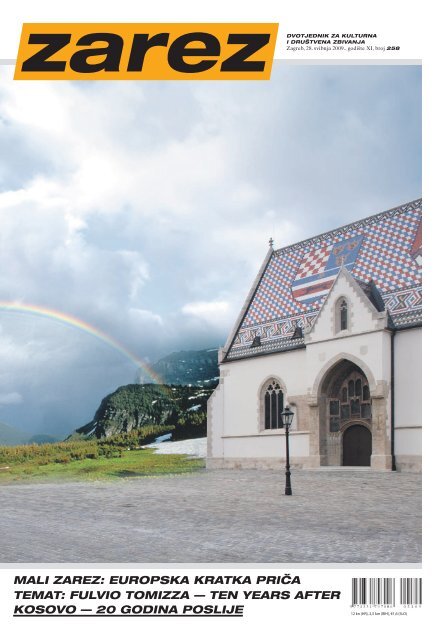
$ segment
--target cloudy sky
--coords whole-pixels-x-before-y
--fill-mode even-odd
[[[91,324],[149,363],[177,349],[214,347],[223,344],[273,236],[276,248],[421,196],[421,75],[419,66],[303,66],[275,62],[271,82],[12,82],[12,67],[0,66],[0,300],[51,308]],[[0,420],[35,433],[67,433],[91,419],[102,397],[120,385],[135,381],[136,365],[110,345],[85,332],[43,316],[7,311],[0,307]]]

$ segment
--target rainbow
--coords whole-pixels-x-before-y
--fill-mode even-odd
[[[161,377],[143,360],[134,354],[123,345],[111,336],[89,323],[72,315],[48,307],[12,301],[4,301],[0,300],[0,312],[6,312],[28,314],[45,318],[73,327],[88,334],[105,343],[131,361],[140,369],[142,370],[156,383],[164,386],[165,384]]]

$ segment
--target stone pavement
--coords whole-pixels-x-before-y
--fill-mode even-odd
[[[421,491],[419,474],[374,472],[369,469],[297,470],[292,472],[293,496],[284,496],[284,473],[276,471],[233,470],[205,470],[187,475],[122,480],[117,482],[105,482],[1,486],[0,491],[0,562],[86,562],[243,562],[252,563],[353,562],[421,562]]]

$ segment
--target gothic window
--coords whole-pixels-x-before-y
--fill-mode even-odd
[[[340,404],[338,400],[330,400],[330,431],[333,432],[340,430],[340,420],[339,416],[340,412]]]
[[[350,408],[349,404],[343,404],[342,402],[341,407],[341,419],[342,419],[346,420],[350,418]]]
[[[370,403],[363,403],[361,406],[361,417],[364,418],[368,419],[371,418],[371,407]]]
[[[351,411],[351,415],[354,417],[360,416],[360,400],[357,398],[352,398],[350,402]]]
[[[338,415],[339,413],[339,401],[337,400],[331,400],[330,403],[330,411],[331,415]]]
[[[340,305],[340,329],[342,330],[346,330],[348,325],[348,312],[347,301],[343,300]]]
[[[359,371],[355,371],[348,375],[341,385],[338,391],[338,397],[329,397],[329,428],[331,432],[336,432],[340,430],[343,425],[355,418],[363,420],[370,421],[372,416],[371,400],[369,389],[366,378]]]
[[[283,427],[281,413],[284,408],[284,395],[280,385],[276,380],[273,380],[267,384],[264,396],[264,429],[275,429]]]
[[[349,314],[348,303],[345,298],[341,298],[337,301],[335,310],[336,314],[335,323],[336,328],[336,332],[348,330],[349,326]]]

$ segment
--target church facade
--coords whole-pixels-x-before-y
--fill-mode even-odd
[[[294,414],[290,437],[291,467],[300,468],[369,466],[374,469],[419,471],[421,467],[421,256],[421,200],[417,200],[278,250],[271,246],[232,331],[219,355],[220,382],[208,402],[208,447],[207,464],[209,468],[283,468],[285,447],[281,413],[287,404]]]

